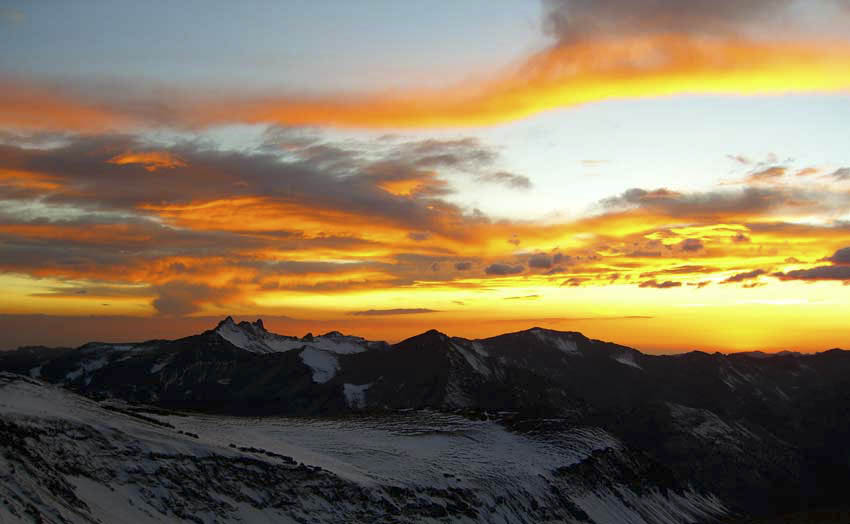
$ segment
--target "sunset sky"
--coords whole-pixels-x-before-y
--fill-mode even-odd
[[[850,32],[850,3],[846,0],[598,0],[415,2],[380,1],[196,2],[11,2],[0,9],[0,350],[26,344],[75,345],[92,339],[127,340],[182,336],[212,327],[220,317],[263,318],[268,329],[293,336],[335,330],[393,342],[432,328],[457,336],[480,337],[537,326],[572,331],[654,352],[850,348]]]

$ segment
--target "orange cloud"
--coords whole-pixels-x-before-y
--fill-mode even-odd
[[[112,129],[133,127],[140,124],[139,118],[123,111],[108,108],[103,105],[55,87],[48,87],[28,82],[24,82],[0,77],[2,85],[0,92],[0,126],[23,130],[53,130],[79,132],[100,132]]]
[[[609,99],[664,96],[688,93],[733,94],[765,94],[812,91],[835,91],[850,88],[850,43],[793,42],[769,43],[738,39],[706,39],[677,35],[651,35],[620,39],[603,39],[558,46],[533,56],[514,70],[493,78],[439,91],[421,91],[361,98],[307,99],[274,98],[217,100],[187,108],[184,119],[200,126],[237,120],[243,122],[272,122],[291,125],[330,125],[348,127],[440,127],[489,125],[521,118],[550,109]]]
[[[147,171],[154,172],[159,169],[167,168],[168,169],[179,167],[186,167],[186,163],[178,157],[170,153],[161,151],[145,151],[143,152],[128,152],[117,155],[110,159],[109,163],[119,165],[138,164],[143,166]]]
[[[191,128],[232,123],[274,123],[286,125],[316,125],[362,128],[390,128],[476,126],[495,124],[526,117],[547,110],[609,99],[655,97],[694,93],[740,95],[843,91],[850,88],[850,43],[839,41],[760,41],[736,37],[701,37],[684,34],[653,34],[624,37],[603,37],[561,44],[537,53],[510,70],[445,89],[379,93],[363,96],[349,96],[339,93],[327,97],[212,95],[197,93],[172,95],[170,100],[157,100],[157,105],[131,100],[98,104],[71,94],[35,87],[6,87],[0,102],[1,126],[35,129],[62,129],[95,131],[117,126],[128,127],[156,124]],[[168,111],[147,112],[150,106],[168,107]]]
[[[9,169],[0,169],[0,187],[25,190],[42,191],[50,191],[58,189],[61,187],[60,181],[55,177],[47,175],[25,171]]]
[[[767,304],[783,304],[785,290],[798,286],[831,286],[824,297],[840,300],[845,271],[824,265],[824,257],[844,261],[848,224],[828,220],[850,203],[850,193],[810,184],[683,192],[666,189],[629,189],[598,204],[597,214],[559,223],[492,219],[451,204],[439,193],[440,170],[455,168],[461,158],[476,167],[486,148],[459,155],[454,141],[405,144],[382,162],[349,163],[344,171],[360,173],[340,178],[332,166],[354,155],[328,144],[321,159],[299,158],[295,168],[277,156],[228,154],[222,166],[220,153],[186,147],[163,148],[161,155],[129,158],[138,166],[170,164],[175,157],[185,166],[164,185],[159,177],[137,176],[112,159],[145,147],[127,139],[115,142],[90,137],[61,147],[36,150],[8,146],[0,157],[7,196],[17,203],[0,213],[0,287],[12,294],[6,311],[93,312],[107,303],[122,313],[177,316],[235,313],[301,315],[336,320],[353,311],[416,309],[434,310],[433,322],[449,317],[477,325],[518,315],[516,297],[539,297],[522,302],[522,318],[550,318],[566,310],[582,318],[593,314],[675,316],[688,304],[707,301],[719,307],[755,297]],[[430,191],[409,190],[385,184],[408,180],[430,185]],[[28,205],[33,205],[26,215],[15,211]]]

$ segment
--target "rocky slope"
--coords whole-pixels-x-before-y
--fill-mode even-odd
[[[0,522],[204,522],[599,522],[669,523],[713,520],[727,511],[716,497],[701,493],[654,472],[650,461],[630,456],[616,438],[598,429],[577,427],[536,437],[507,431],[501,424],[434,412],[411,413],[350,420],[210,417],[198,415],[140,412],[120,402],[96,402],[33,379],[0,372]]]
[[[850,480],[850,453],[844,443],[850,435],[850,352],[833,350],[809,356],[795,353],[726,355],[695,352],[673,356],[651,356],[617,344],[588,339],[578,333],[535,329],[479,340],[468,340],[430,331],[391,346],[333,332],[321,336],[289,337],[269,333],[260,321],[235,323],[230,317],[208,332],[182,339],[117,345],[94,343],[73,349],[26,348],[0,354],[0,369],[47,381],[99,401],[121,401],[219,416],[276,415],[323,417],[328,420],[396,417],[411,410],[462,414],[466,419],[494,419],[512,435],[561,435],[576,428],[596,428],[618,444],[595,450],[576,462],[549,468],[557,493],[573,493],[573,486],[590,481],[589,492],[605,500],[598,488],[612,482],[627,485],[638,501],[663,488],[718,502],[699,507],[702,520],[721,504],[729,514],[760,515],[838,504],[844,500],[841,486]],[[562,506],[573,507],[578,499],[567,496]],[[612,522],[641,522],[611,517]]]

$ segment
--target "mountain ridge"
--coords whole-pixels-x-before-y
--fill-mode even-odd
[[[261,321],[238,323],[227,317],[212,329],[180,339],[117,344],[91,343],[75,348],[25,348],[0,354],[0,370],[47,382],[100,402],[122,401],[133,405],[219,416],[251,417],[276,416],[315,417],[332,420],[342,417],[394,416],[411,411],[453,413],[474,420],[493,420],[520,434],[539,435],[577,427],[596,428],[620,442],[623,456],[587,458],[598,468],[653,471],[656,465],[680,481],[691,483],[699,492],[717,496],[730,511],[748,515],[801,510],[815,504],[840,504],[843,496],[838,487],[850,482],[850,457],[845,452],[850,429],[850,351],[832,350],[811,354],[782,353],[777,355],[692,352],[674,355],[651,355],[614,343],[590,339],[577,332],[536,328],[471,340],[431,330],[390,345],[332,331],[318,336],[290,337],[269,332]],[[561,472],[577,483],[581,469]]]
[[[696,349],[678,352],[666,352],[660,353],[648,352],[628,346],[623,346],[648,356],[673,356],[697,353],[701,354],[731,356],[737,355],[757,358],[781,356],[805,356],[816,355],[832,351],[850,352],[850,348],[846,349],[838,346],[814,352],[789,349],[773,351],[752,350],[734,351],[727,351]],[[599,339],[593,339],[578,331],[563,331],[538,326],[534,326],[526,329],[478,338],[470,338],[453,336],[433,328],[405,338],[393,343],[382,340],[371,340],[370,342],[394,346],[406,341],[432,332],[448,338],[456,338],[468,341],[486,341],[503,336],[536,331],[578,336],[593,341],[605,343],[615,343]],[[26,349],[81,349],[87,346],[94,345],[114,346],[150,344],[183,339],[193,335],[188,335],[174,339],[153,339],[138,341],[109,342],[104,340],[93,340],[74,346],[55,346],[40,344],[28,344],[4,350],[0,350],[0,354]],[[217,323],[215,327],[206,331],[216,331],[229,323],[244,329],[258,329],[275,336],[295,340],[308,340],[315,337],[311,332],[302,337],[281,334],[270,331],[265,327],[262,318],[258,318],[253,322],[246,320],[236,321],[230,314]],[[337,330],[332,330],[317,337],[331,337],[336,336],[357,338],[364,340],[368,339],[354,335],[347,335]]]

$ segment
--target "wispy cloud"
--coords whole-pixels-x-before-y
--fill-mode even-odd
[[[659,282],[653,279],[639,283],[639,287],[644,288],[669,289],[667,288],[681,287],[683,283],[676,281],[667,281]]]
[[[805,269],[800,269],[777,273],[773,275],[783,280],[825,281],[836,280],[850,282],[850,247],[845,247],[838,250],[830,257],[826,259],[832,265],[821,266]]]
[[[541,298],[541,296],[536,294],[532,295],[505,297],[504,300],[535,300]]]
[[[221,307],[255,308],[258,301],[278,304],[297,296],[326,296],[397,290],[488,290],[495,286],[533,289],[506,296],[549,298],[532,290],[544,286],[571,288],[622,285],[658,289],[704,287],[703,283],[725,279],[781,285],[776,280],[844,280],[845,244],[850,225],[829,218],[850,205],[850,193],[826,186],[747,187],[735,190],[689,192],[670,189],[631,189],[604,200],[589,214],[557,222],[498,220],[455,203],[445,173],[467,178],[498,171],[500,156],[488,145],[470,139],[394,141],[366,145],[329,141],[302,131],[300,136],[279,131],[258,151],[226,151],[191,143],[153,146],[133,135],[62,136],[62,140],[43,144],[18,144],[8,136],[0,151],[0,271],[67,282],[66,293],[41,288],[31,296],[43,300],[83,300],[88,292],[75,295],[72,290],[92,290],[89,301],[128,299],[147,306],[149,313],[167,316],[198,315]],[[773,272],[745,281],[755,257]],[[819,260],[830,264],[811,268],[799,260]],[[415,183],[407,191],[393,183]]]
[[[750,271],[746,272],[738,273],[727,278],[721,282],[721,284],[738,283],[743,282],[747,280],[751,280],[756,279],[761,276],[767,273],[764,269],[757,269]]]

